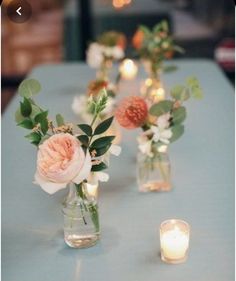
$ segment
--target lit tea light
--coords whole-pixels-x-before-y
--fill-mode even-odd
[[[168,146],[166,145],[161,145],[157,148],[158,152],[165,153],[167,152]]]
[[[93,184],[87,183],[86,186],[88,195],[92,197],[97,198],[98,185],[97,184]]]
[[[161,259],[165,262],[175,264],[185,262],[187,258],[187,254],[189,246],[189,244],[190,226],[185,221],[179,220],[167,220],[162,223],[160,227],[160,233],[161,255]]]
[[[157,89],[152,89],[150,94],[153,99],[154,102],[158,102],[164,100],[165,98],[165,92],[163,88],[161,87]]]
[[[133,62],[134,61],[130,59],[126,59],[121,63],[119,71],[120,69],[121,76],[123,79],[130,80],[135,78],[137,74],[138,69],[137,65]]]

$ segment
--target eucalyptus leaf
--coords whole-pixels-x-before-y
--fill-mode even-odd
[[[86,135],[91,136],[92,136],[93,131],[90,125],[86,124],[79,124],[77,125]]]
[[[63,126],[65,124],[63,116],[61,114],[57,114],[56,117],[57,126]]]
[[[189,77],[186,79],[186,84],[190,87],[199,87],[199,83],[197,78],[193,76]]]
[[[105,169],[107,169],[107,165],[103,162],[101,162],[101,163],[97,165],[93,165],[91,169],[91,171],[96,172],[101,171]]]
[[[184,131],[184,126],[181,124],[177,124],[179,125],[176,125],[172,127],[171,126],[172,136],[170,139],[170,142],[173,142],[180,138],[183,135]]]
[[[186,118],[186,111],[185,107],[182,106],[178,108],[173,110],[172,114],[173,116],[173,120],[172,120],[175,125],[178,124],[182,123]]]
[[[17,125],[26,129],[33,129],[34,125],[32,121],[29,119],[24,119],[23,121],[17,124]]]
[[[94,132],[94,135],[98,135],[103,133],[108,130],[108,129],[112,123],[112,122],[114,118],[113,116],[109,118],[100,123],[96,128]]]
[[[21,109],[19,107],[15,113],[15,122],[18,123],[22,122],[25,118],[21,113]]]
[[[173,106],[173,102],[168,100],[163,100],[156,104],[152,105],[149,111],[150,114],[156,116],[160,116],[166,113],[170,112]]]
[[[189,90],[185,87],[182,85],[179,85],[175,86],[175,87],[171,89],[171,95],[174,99],[182,101],[187,101],[185,100],[189,99],[190,95]]]
[[[196,99],[202,99],[203,95],[202,89],[199,87],[196,87],[192,88],[192,97]]]
[[[106,136],[99,138],[94,141],[91,145],[90,148],[93,149],[91,148],[97,149],[102,148],[110,144],[112,144],[110,143],[114,140],[115,136]]]
[[[30,101],[26,98],[24,98],[23,102],[20,102],[20,107],[21,115],[25,117],[29,117],[32,111],[32,107]]]
[[[33,79],[26,79],[22,81],[18,89],[20,95],[23,97],[29,98],[39,93],[41,89],[41,85],[40,84],[37,80]]]

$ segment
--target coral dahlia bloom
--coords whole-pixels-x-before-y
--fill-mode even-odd
[[[132,39],[132,43],[135,49],[140,49],[142,46],[144,38],[144,34],[143,31],[138,29],[135,33]]]
[[[148,113],[148,108],[146,103],[144,99],[138,96],[131,96],[122,100],[117,109],[115,113],[115,116],[117,120],[121,126],[127,129],[132,129],[137,128],[143,125],[147,117]]]

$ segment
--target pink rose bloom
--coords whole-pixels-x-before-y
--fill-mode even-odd
[[[51,136],[49,139],[45,140],[43,144],[39,146],[37,158],[37,168],[35,176],[35,183],[41,186],[43,190],[51,194],[55,193],[57,191],[66,187],[68,183],[72,182],[78,184],[88,177],[92,166],[91,157],[88,151],[85,156],[84,151],[81,146],[80,142],[73,136],[67,133],[62,133]]]

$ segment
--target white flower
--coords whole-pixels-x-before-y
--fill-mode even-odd
[[[169,126],[169,120],[171,116],[170,117],[170,113],[165,113],[167,114],[164,114],[158,117],[157,122],[157,126],[162,129],[168,128]]]
[[[102,63],[104,58],[103,57],[103,46],[97,43],[91,43],[87,51],[87,56],[86,61],[87,59],[87,64],[92,68],[98,68],[100,67]]]
[[[80,96],[75,96],[73,100],[72,107],[73,112],[77,115],[81,116],[83,119],[85,121],[89,123],[91,122],[93,117],[92,115],[88,113],[88,106],[89,100],[87,96],[83,95],[78,95]]]
[[[145,133],[137,138],[139,145],[138,147],[140,151],[144,154],[149,155],[147,156],[153,157],[153,154],[151,150],[152,150],[152,138],[151,140],[149,139],[148,138],[145,134]]]
[[[124,56],[124,52],[122,48],[118,46],[114,46],[116,47],[113,47],[113,57],[115,60],[119,60],[123,58]]]
[[[90,174],[88,178],[88,183],[89,183],[93,185],[98,185],[99,181],[103,182],[107,182],[109,179],[109,175],[107,173],[101,172],[94,172],[90,173]]]
[[[166,144],[169,144],[169,140],[172,136],[172,132],[171,129],[167,129],[155,126],[151,126],[151,129],[154,135],[153,136],[153,141],[156,142],[160,141]]]
[[[114,60],[118,60],[123,58],[124,56],[124,52],[122,48],[118,46],[113,47],[109,47],[103,46],[102,49],[104,56],[109,58],[113,58]]]
[[[120,146],[112,144],[109,150],[109,151],[112,155],[119,156],[121,152],[121,150],[122,150]]]
[[[169,140],[172,136],[172,132],[171,129],[168,129],[170,124],[169,121],[169,120],[171,116],[169,112],[158,117],[156,124],[158,126],[151,126],[151,130],[153,133],[154,134],[153,137],[154,142],[156,142],[160,141],[166,144],[169,144]]]

